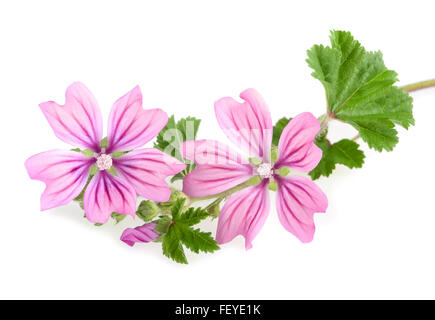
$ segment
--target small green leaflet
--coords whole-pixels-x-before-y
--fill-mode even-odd
[[[309,173],[313,180],[317,179],[321,176],[328,176],[332,173],[336,166],[336,164],[341,164],[351,168],[361,168],[364,162],[364,153],[358,149],[359,144],[351,140],[344,139],[332,144],[324,137],[323,137],[316,140],[315,142],[319,148],[323,150],[323,156],[317,167]]]
[[[186,169],[174,176],[171,180],[171,182],[182,179],[195,168],[195,164],[189,160],[183,158],[180,152],[180,146],[183,142],[197,139],[196,138],[201,120],[193,117],[189,117],[183,118],[176,122],[173,114],[168,120],[167,124],[160,132],[157,137],[154,147],[182,161],[187,165]]]
[[[278,146],[280,137],[284,129],[290,121],[292,119],[284,117],[277,121],[277,122],[273,128],[273,135],[272,144],[276,146]]]
[[[412,113],[412,98],[400,88],[393,85],[398,81],[396,72],[387,69],[384,64],[381,52],[368,52],[353,37],[349,32],[339,31],[332,31],[330,36],[331,48],[320,45],[313,46],[308,52],[307,64],[315,71],[311,75],[321,81],[325,88],[328,107],[328,111],[332,117],[338,119],[351,125],[358,130],[361,137],[370,147],[378,151],[386,150],[391,151],[398,142],[397,132],[395,128],[396,124],[408,129],[409,126],[414,124],[414,119]]]
[[[183,247],[177,234],[176,229],[170,228],[167,233],[163,237],[162,242],[162,246],[163,254],[176,262],[184,264],[188,264],[187,259],[185,255]]]
[[[188,264],[187,259],[185,255],[183,245],[187,248],[196,253],[203,252],[213,252],[219,249],[219,247],[214,239],[209,232],[203,232],[198,229],[191,227],[210,215],[204,210],[200,208],[189,208],[187,211],[183,211],[185,199],[178,199],[172,208],[172,221],[170,221],[168,225],[167,216],[159,219],[157,225],[162,227],[167,226],[166,232],[162,237],[162,249],[164,255],[179,263]]]

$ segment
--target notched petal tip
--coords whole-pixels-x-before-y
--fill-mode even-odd
[[[298,115],[289,122],[283,131],[278,144],[278,151],[279,157],[276,163],[276,168],[286,166],[293,170],[300,172],[308,172],[315,168],[320,161],[322,156],[322,150],[315,145],[314,141],[320,129],[320,122],[309,112],[305,112]]]
[[[40,209],[43,211],[67,204],[80,194],[86,183],[89,173],[89,169],[91,165],[90,160],[80,153],[71,151],[57,150],[51,150],[34,155],[28,158],[25,162],[25,167],[31,179],[42,181],[46,186],[41,196],[40,203]]]
[[[65,102],[63,106],[53,101],[44,102],[39,104],[40,108],[53,130],[55,135],[61,140],[69,144],[82,148],[91,149],[97,152],[99,151],[99,142],[102,136],[102,119],[101,112],[98,106],[96,99],[87,87],[81,83],[75,82],[68,87],[65,94]]]
[[[264,224],[269,213],[270,204],[269,195],[267,188],[267,183],[260,183],[262,184],[247,188],[234,194],[225,204],[219,216],[218,226],[216,234],[216,239],[220,245],[229,242],[237,236],[242,235],[245,239],[245,250],[252,248],[252,242],[260,231]]]
[[[128,93],[117,100],[112,107],[109,117],[108,126],[108,140],[109,144],[107,150],[108,152],[121,151],[128,151],[141,147],[155,137],[161,131],[168,121],[168,116],[163,110],[158,108],[150,109],[143,109],[142,104],[142,94],[138,85]]]
[[[92,222],[101,223],[106,223],[109,219],[112,213],[116,212],[120,214],[131,215],[135,216],[136,206],[136,193],[131,185],[122,178],[111,174],[101,170],[98,174],[93,177],[85,191],[83,203],[87,219]]]
[[[298,176],[290,176],[292,177],[280,178],[277,180],[279,186],[276,201],[277,210],[279,219],[284,228],[298,238],[302,243],[307,243],[312,241],[315,233],[314,214],[327,211],[328,201],[326,196],[320,188],[312,181],[306,177]]]

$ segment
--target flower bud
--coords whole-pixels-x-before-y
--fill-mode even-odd
[[[140,203],[140,204],[136,212],[136,215],[141,219],[146,222],[150,221],[159,214],[160,210],[156,203],[150,200],[145,200]]]
[[[143,225],[135,228],[131,228],[125,229],[121,236],[120,240],[127,244],[127,245],[132,246],[137,242],[145,243],[153,241],[157,239],[160,235],[155,229],[155,223],[147,223]]]

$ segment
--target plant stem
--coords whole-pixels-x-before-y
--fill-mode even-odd
[[[319,134],[323,132],[326,128],[330,119],[329,118],[327,114],[325,114],[320,124],[320,127]]]
[[[205,200],[218,198],[218,199],[222,198],[222,199],[227,197],[243,189],[248,187],[253,186],[253,180],[252,178],[238,185],[223,192],[216,194],[203,197],[192,197],[188,198],[188,201],[187,206],[189,206],[195,202]]]
[[[355,142],[356,141],[360,138],[360,134],[358,134],[351,139],[351,140]]]
[[[428,80],[415,83],[403,86],[402,85],[402,89],[406,92],[411,92],[427,88],[434,87],[435,87],[435,79],[430,79],[432,80]]]

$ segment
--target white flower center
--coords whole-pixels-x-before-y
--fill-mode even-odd
[[[268,163],[263,163],[257,168],[257,172],[258,174],[262,179],[271,178],[273,174],[272,165]]]
[[[96,164],[98,169],[101,170],[106,170],[111,168],[112,166],[112,158],[110,155],[106,154],[102,154],[97,157],[97,159]]]

